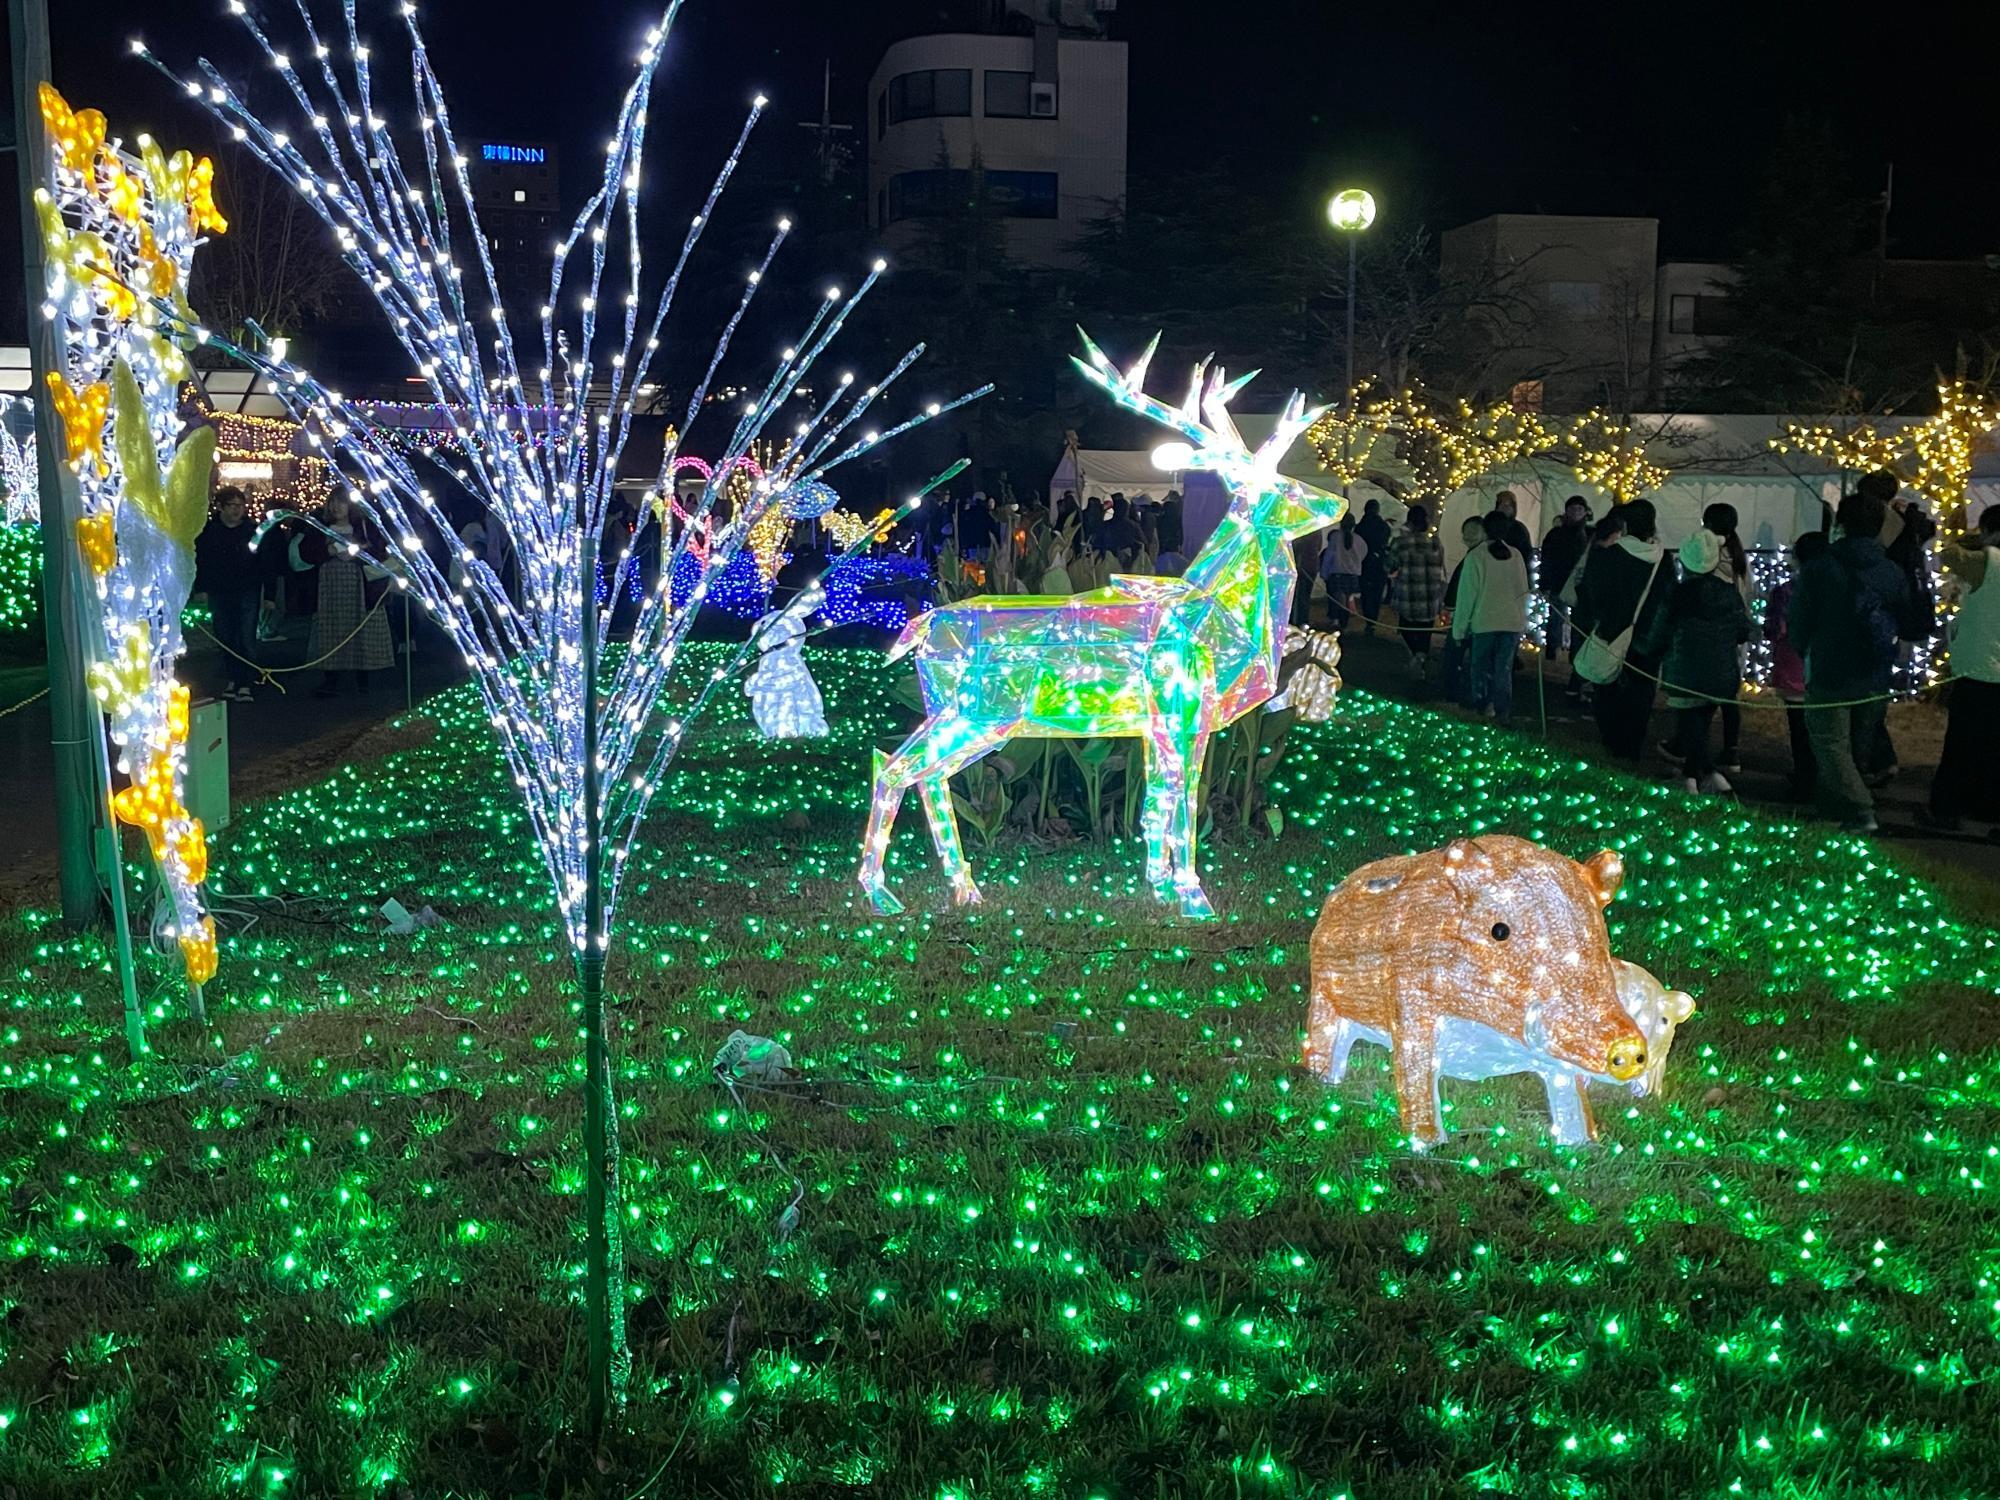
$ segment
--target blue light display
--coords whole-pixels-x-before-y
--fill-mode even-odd
[[[486,161],[522,164],[544,164],[547,160],[547,148],[488,143],[481,146],[482,159]]]
[[[833,563],[823,578],[825,602],[816,620],[827,627],[859,624],[898,634],[910,618],[905,596],[915,593],[927,595],[934,580],[930,566],[920,558],[897,554],[882,557],[856,556]],[[756,620],[771,609],[772,588],[750,554],[741,552],[719,571],[711,571],[703,606],[746,621]],[[700,574],[700,565],[685,552],[674,560],[671,594],[675,609],[686,608]]]
[[[934,578],[929,565],[918,557],[896,554],[876,557],[858,555],[838,562],[826,574],[823,585],[826,598],[820,617],[829,627],[858,623],[899,634],[910,618],[905,596],[913,592],[927,595]],[[919,609],[928,608],[928,603],[919,603]]]

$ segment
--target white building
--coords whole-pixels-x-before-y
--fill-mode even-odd
[[[1031,37],[953,33],[913,37],[889,47],[869,84],[869,221],[890,248],[909,239],[916,221],[940,213],[970,190],[970,166],[978,160],[988,200],[1004,216],[1009,254],[1026,265],[1057,266],[1072,263],[1074,240],[1092,221],[1122,211],[1127,184],[1127,50],[1125,44],[1095,36],[1062,36],[1054,25],[1041,25]]]
[[[1730,335],[1729,287],[1738,279],[1735,269],[1727,264],[1711,262],[1663,262],[1658,269],[1652,335],[1652,397],[1657,404],[1673,389],[1680,365],[1713,352],[1717,341]]]

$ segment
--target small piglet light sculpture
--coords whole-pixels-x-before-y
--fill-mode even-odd
[[[1390,1049],[1403,1126],[1420,1149],[1444,1139],[1438,1081],[1443,1076],[1474,1080],[1523,1071],[1540,1076],[1546,1089],[1553,1137],[1564,1144],[1585,1144],[1596,1132],[1585,1089],[1589,1081],[1633,1083],[1648,1072],[1648,1039],[1623,1005],[1603,913],[1624,878],[1620,856],[1607,850],[1580,864],[1520,837],[1489,836],[1456,840],[1443,849],[1375,861],[1353,872],[1327,899],[1312,935],[1307,1065],[1333,1083],[1342,1080],[1353,1043],[1365,1039]]]
[[[1619,1001],[1647,1041],[1647,1061],[1644,1071],[1629,1084],[1636,1096],[1659,1095],[1663,1092],[1665,1067],[1676,1028],[1693,1014],[1696,1004],[1687,992],[1669,989],[1644,967],[1622,960],[1614,960]]]

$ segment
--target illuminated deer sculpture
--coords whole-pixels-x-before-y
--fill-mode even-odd
[[[1232,381],[1203,362],[1180,409],[1144,394],[1142,381],[1159,339],[1122,375],[1085,335],[1088,361],[1074,360],[1084,375],[1124,406],[1174,429],[1183,440],[1155,454],[1164,468],[1212,470],[1232,493],[1228,513],[1180,578],[1115,575],[1106,587],[1070,597],[981,597],[915,617],[889,654],[891,661],[914,651],[928,717],[893,756],[878,756],[859,881],[881,911],[901,910],[884,879],[884,858],[899,805],[910,786],[919,786],[936,846],[958,904],[980,899],[958,836],[948,780],[1011,738],[1134,737],[1146,740],[1146,788],[1142,817],[1149,880],[1163,900],[1176,900],[1187,916],[1212,916],[1196,865],[1197,798],[1210,737],[1277,692],[1280,650],[1296,581],[1290,542],[1339,521],[1345,500],[1277,474],[1278,461],[1317,416],[1295,393],[1263,446],[1251,453],[1227,413],[1228,402],[1255,374]]]

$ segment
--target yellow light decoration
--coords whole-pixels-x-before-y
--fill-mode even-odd
[[[1921,422],[1897,430],[1883,431],[1864,421],[1850,428],[1788,424],[1784,436],[1770,440],[1774,452],[1796,452],[1825,460],[1840,469],[1854,472],[1889,471],[1905,486],[1927,499],[1941,520],[1964,504],[1975,456],[2000,428],[2000,398],[1960,377],[1938,382],[1938,411]]]
[[[1670,471],[1647,458],[1643,445],[1633,440],[1631,425],[1601,411],[1592,411],[1574,420],[1564,438],[1571,455],[1570,465],[1577,478],[1610,494],[1618,503],[1628,503],[1658,490],[1670,478]]]
[[[870,521],[850,512],[830,511],[820,519],[840,550],[845,550],[858,544],[863,538],[871,535],[875,543],[887,543],[892,532],[896,513],[893,509],[885,509]]]
[[[775,578],[780,566],[783,546],[790,533],[792,521],[782,506],[773,505],[751,527],[746,543],[767,583]]]
[[[151,684],[152,646],[150,627],[143,621],[131,627],[119,643],[117,653],[112,659],[92,662],[86,671],[86,680],[94,697],[106,711],[115,714],[125,712],[144,696]]]
[[[40,109],[54,149],[63,166],[88,181],[97,157],[106,140],[106,120],[102,113],[94,109],[73,112],[61,94],[48,82],[39,85]]]
[[[205,156],[196,160],[187,175],[186,193],[192,221],[197,228],[222,233],[228,229],[228,221],[218,210],[213,199],[214,163]]]
[[[1483,477],[1542,456],[1561,463],[1584,482],[1599,487],[1623,503],[1649,493],[1667,480],[1668,471],[1649,460],[1627,424],[1596,410],[1559,424],[1503,401],[1478,409],[1461,400],[1449,411],[1433,406],[1419,389],[1409,389],[1394,397],[1369,400],[1365,385],[1354,392],[1346,412],[1328,412],[1307,435],[1325,467],[1345,484],[1363,478],[1377,439],[1390,439],[1412,476],[1408,498],[1443,499]]]
[[[113,796],[113,809],[119,820],[142,830],[156,861],[165,861],[174,825],[185,823],[190,818],[178,792],[179,769],[176,756],[168,750],[150,757],[143,772],[128,786]]]
[[[114,515],[108,511],[82,517],[75,524],[75,534],[79,549],[94,576],[101,579],[111,571],[117,557]]]
[[[172,841],[172,854],[189,881],[198,885],[205,882],[207,871],[207,849],[203,824],[199,818],[189,816],[184,827]]]
[[[109,407],[110,391],[108,384],[97,382],[86,386],[80,391],[73,389],[61,371],[48,371],[46,378],[54,409],[62,423],[67,461],[80,472],[85,461],[94,459],[99,475],[109,474],[109,465],[104,445],[104,426]]]
[[[1354,1042],[1365,1040],[1390,1048],[1403,1126],[1420,1149],[1445,1139],[1438,1080],[1533,1072],[1545,1086],[1554,1138],[1565,1144],[1584,1144],[1596,1135],[1585,1086],[1590,1082],[1643,1083],[1649,1060],[1647,1038],[1622,1004],[1603,913],[1624,878],[1622,858],[1608,849],[1580,864],[1523,838],[1496,835],[1456,840],[1442,849],[1374,861],[1352,872],[1327,899],[1310,940],[1311,999],[1304,1061],[1331,1083],[1342,1081]]]
[[[186,684],[175,682],[169,689],[166,722],[169,746],[185,745],[191,728],[191,693]]]
[[[212,918],[205,915],[199,921],[197,932],[191,934],[183,933],[178,940],[188,978],[193,985],[204,985],[213,979],[218,967],[218,957],[215,928]]]
[[[98,167],[104,200],[114,215],[136,226],[142,225],[145,200],[144,187],[138,178],[125,170],[116,153],[107,149],[100,152]]]

